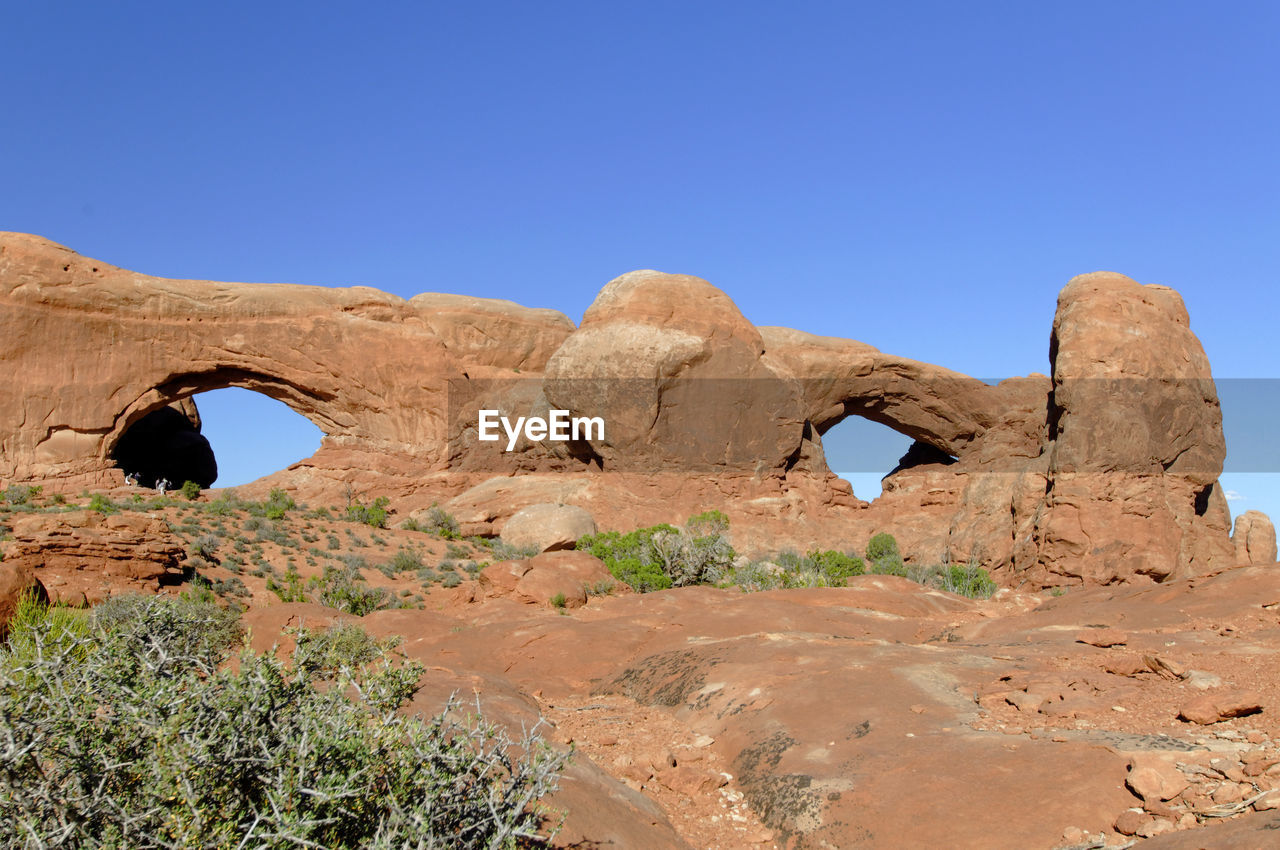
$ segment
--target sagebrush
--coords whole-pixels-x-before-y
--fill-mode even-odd
[[[516,740],[451,700],[444,712],[428,720],[396,713],[415,688],[423,668],[413,663],[392,663],[383,646],[347,631],[327,637],[300,636],[300,658],[288,662],[242,649],[234,665],[225,664],[240,633],[235,615],[204,601],[127,596],[98,607],[83,634],[32,615],[10,635],[10,648],[0,651],[0,844],[10,848],[376,848],[507,848],[545,844],[544,813],[537,801],[554,788],[568,755],[550,750],[531,729]],[[333,684],[317,688],[314,678],[333,678]]]

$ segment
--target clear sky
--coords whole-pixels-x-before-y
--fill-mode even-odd
[[[38,233],[96,258],[156,276],[374,286],[406,297],[424,290],[469,293],[562,310],[576,320],[606,281],[636,267],[697,274],[724,288],[752,321],[859,339],[886,350],[989,378],[1048,370],[1047,343],[1057,291],[1075,274],[1104,268],[1180,290],[1219,378],[1275,378],[1275,320],[1280,311],[1280,109],[1280,4],[1269,2],[883,3],[645,2],[188,3],[67,1],[6,6],[0,228]],[[222,467],[255,457],[246,422],[219,439],[216,408],[242,409],[232,397],[205,409]],[[1280,487],[1244,469],[1223,481],[1242,497],[1232,506],[1280,512]],[[310,453],[307,445],[265,470]]]

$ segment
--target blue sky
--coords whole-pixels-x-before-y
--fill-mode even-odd
[[[603,283],[624,271],[644,267],[701,275],[727,291],[752,321],[859,339],[884,349],[988,378],[1048,370],[1047,343],[1057,290],[1074,274],[1106,268],[1180,290],[1219,378],[1272,378],[1280,248],[1278,4],[1270,3],[811,3],[260,3],[181,4],[125,1],[10,4],[0,65],[6,85],[0,228],[35,232],[117,265],[162,276],[373,286],[405,296],[424,291],[464,292],[560,309],[577,320]],[[254,458],[246,424],[216,425],[231,402],[205,406],[215,450],[228,471],[235,455]],[[1254,475],[1225,483],[1244,497],[1232,505],[1280,512],[1280,488]]]

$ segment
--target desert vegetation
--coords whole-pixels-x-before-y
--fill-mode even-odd
[[[969,598],[989,598],[997,588],[987,571],[977,564],[907,565],[892,534],[880,533],[871,538],[863,555],[833,550],[812,550],[802,555],[788,550],[769,558],[752,560],[736,555],[728,539],[729,519],[720,511],[710,511],[690,517],[682,529],[666,524],[637,529],[628,533],[606,532],[583,538],[576,546],[602,559],[616,578],[641,592],[697,584],[711,584],[751,591],[806,587],[844,587],[851,577],[868,574],[897,576]]]
[[[540,845],[549,833],[541,798],[555,788],[568,754],[550,749],[533,730],[516,740],[455,700],[430,719],[396,713],[416,689],[422,666],[391,657],[394,641],[377,641],[349,623],[323,632],[299,632],[292,659],[236,648],[241,636],[236,613],[199,594],[178,597],[118,596],[88,611],[42,604],[30,596],[21,601],[0,656],[0,712],[4,719],[0,757],[0,843],[7,847],[306,847],[351,848],[443,847],[494,848]]]

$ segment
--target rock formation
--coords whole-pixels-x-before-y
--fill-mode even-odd
[[[1236,564],[1273,564],[1277,562],[1277,545],[1275,528],[1269,517],[1263,512],[1252,510],[1246,511],[1236,518],[1232,539],[1234,547]]]
[[[166,579],[176,583],[181,577],[180,563],[186,554],[181,542],[171,534],[165,521],[142,514],[103,514],[89,509],[62,513],[38,513],[19,515],[12,519],[12,539],[0,545],[0,554],[6,567],[33,570],[47,590],[50,598],[73,604],[93,603],[122,592],[155,592]]]
[[[1220,412],[1207,360],[1176,292],[1105,272],[1074,278],[1061,293],[1050,342],[1051,373],[989,384],[946,369],[883,353],[863,343],[750,324],[725,294],[701,279],[644,270],[607,283],[577,328],[561,313],[465,296],[425,294],[406,300],[374,290],[168,280],[120,270],[35,236],[3,233],[0,243],[0,355],[13,379],[0,386],[0,481],[42,482],[50,492],[116,485],[136,456],[131,446],[161,444],[133,434],[162,416],[169,462],[213,463],[179,419],[193,422],[194,408],[173,408],[201,391],[234,385],[263,392],[312,420],[326,434],[318,453],[263,482],[314,500],[386,495],[402,516],[440,500],[456,512],[465,532],[495,534],[520,508],[546,501],[580,505],[604,528],[629,528],[717,507],[729,513],[740,549],[861,547],[879,530],[895,533],[909,561],[980,561],[1007,583],[1027,587],[1159,580],[1204,572],[1233,560],[1228,513],[1217,481],[1224,455]],[[873,419],[917,441],[874,504],[862,502],[827,468],[821,437],[849,415]],[[479,438],[476,416],[481,407],[518,418],[558,409],[608,422],[605,436],[555,443],[519,438],[513,452]]]

